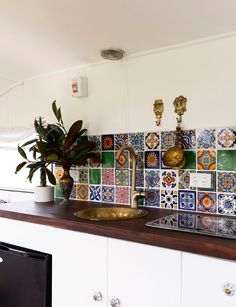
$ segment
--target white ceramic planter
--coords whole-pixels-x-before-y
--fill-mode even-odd
[[[36,186],[34,192],[34,201],[37,202],[53,202],[54,200],[54,186],[45,186],[47,187]]]

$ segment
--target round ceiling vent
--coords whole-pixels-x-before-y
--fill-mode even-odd
[[[99,52],[101,52],[101,55],[104,59],[109,60],[120,60],[124,57],[125,53],[123,50],[116,48],[111,48],[107,49],[103,49]]]

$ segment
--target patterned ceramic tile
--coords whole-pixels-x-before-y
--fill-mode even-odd
[[[145,186],[147,189],[151,188],[155,188],[159,189],[160,187],[160,174],[158,170],[145,170]]]
[[[102,184],[105,185],[114,185],[115,180],[114,177],[115,179],[114,169],[102,169]]]
[[[177,171],[167,170],[161,172],[161,187],[165,189],[176,189],[178,186],[178,178]]]
[[[236,214],[236,195],[234,194],[228,195],[230,194],[219,194],[218,197],[218,213],[220,214],[227,215],[231,215],[235,216]]]
[[[154,169],[159,168],[160,162],[159,155],[159,151],[145,151],[145,168]]]
[[[145,148],[146,150],[150,150],[159,149],[160,143],[160,138],[159,133],[155,132],[149,132],[151,133],[146,133],[145,136]]]
[[[122,147],[128,145],[128,134],[126,133],[122,133],[124,134],[115,134],[115,150],[119,150]]]
[[[89,189],[89,199],[93,201],[100,201],[101,199],[101,187],[99,186],[91,186],[90,184]]]
[[[125,169],[129,168],[129,153],[128,151],[124,151],[120,156],[119,161],[116,160],[116,168],[120,169],[121,168],[127,168]],[[117,156],[117,151],[116,154]]]
[[[80,169],[79,172],[79,177],[78,179],[79,183],[88,183],[88,169]]]
[[[195,130],[182,130],[180,134],[180,145],[182,148],[183,149],[195,149],[196,147],[196,134]]]
[[[143,169],[144,167],[144,152],[136,152],[136,165],[137,169]],[[132,162],[131,165],[130,167],[132,167]]]
[[[190,151],[184,151],[184,155],[186,160],[186,162],[184,166],[183,169],[196,169],[196,151],[192,151],[188,150]]]
[[[161,132],[161,149],[164,149],[165,150],[170,148],[175,145],[175,131],[163,131],[165,132]]]
[[[145,199],[145,206],[152,207],[160,207],[160,190],[153,189],[149,189],[147,192],[147,195]]]
[[[136,151],[144,151],[144,133],[130,133],[129,136],[129,145]]]
[[[232,148],[236,147],[236,129],[234,128],[225,128],[223,129],[219,129],[217,132],[217,144],[219,148]]]
[[[89,167],[93,168],[97,168],[101,167],[101,162],[97,162],[96,163],[93,159],[89,159]],[[99,158],[100,161],[101,161],[101,152],[97,152],[96,154]]]
[[[196,210],[196,192],[194,191],[186,191],[179,190],[178,193],[179,205],[179,209],[186,210]]]
[[[216,151],[214,150],[198,150],[197,153],[197,168],[200,170],[215,170],[216,168]]]
[[[144,187],[144,171],[142,170],[136,170],[136,187]],[[132,184],[132,172],[130,169],[130,187]]]
[[[216,144],[216,138],[215,133],[216,135],[215,129],[200,129],[198,130],[197,131],[197,147],[200,149],[204,149],[215,148]]]
[[[218,170],[236,170],[236,150],[218,150],[217,153],[217,166]]]
[[[92,184],[100,184],[101,182],[101,169],[89,169],[89,183]]]
[[[198,188],[198,191],[208,191],[208,192],[210,191],[215,192],[216,190],[216,172],[214,171],[198,171],[198,173],[205,174],[210,174],[211,176],[211,187],[209,188]]]
[[[129,170],[121,169],[116,169],[115,172],[115,184],[119,186],[128,186],[129,184]]]
[[[102,200],[103,202],[114,203],[114,199],[115,193],[114,187],[104,186],[102,186]]]
[[[76,187],[76,198],[80,200],[88,200],[88,198],[89,186],[85,184],[78,184]]]
[[[217,180],[218,184],[218,192],[225,192],[232,193],[236,193],[236,173],[230,172],[218,172]]]
[[[95,147],[94,151],[101,151],[101,136],[99,135],[95,135],[97,136],[88,136],[88,140],[94,142],[96,145],[96,149]]]
[[[216,213],[217,209],[217,197],[216,193],[212,193],[198,192],[198,211],[201,211],[211,213]]]
[[[105,151],[110,150],[108,151],[113,150],[114,150],[114,135],[112,134],[108,134],[110,135],[102,135],[102,150]]]
[[[178,188],[181,189],[196,189],[191,187],[190,186],[190,175],[191,173],[195,173],[195,171],[191,170],[192,171],[188,170],[180,170],[178,171],[179,179],[179,183]]]
[[[114,152],[102,152],[102,167],[105,168],[114,168]]]
[[[129,204],[129,188],[127,187],[116,187],[116,203],[121,204]]]
[[[160,206],[161,208],[172,209],[177,209],[178,200],[177,191],[173,190],[161,190],[161,202]]]

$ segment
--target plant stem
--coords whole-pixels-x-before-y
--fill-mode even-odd
[[[45,187],[46,187],[46,173],[45,168],[40,168],[40,186]]]

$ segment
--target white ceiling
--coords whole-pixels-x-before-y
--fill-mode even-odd
[[[0,0],[0,88],[4,88],[13,82],[37,75],[53,71],[95,62],[102,60],[99,53],[100,48],[117,47],[124,49],[128,55],[135,53],[210,36],[230,32],[236,30],[236,0],[230,0],[56,0]]]

